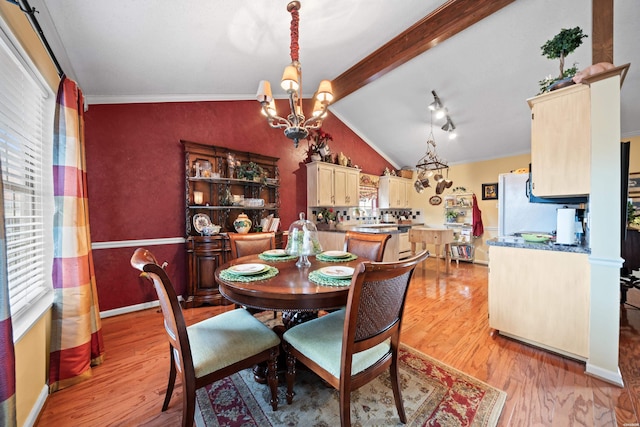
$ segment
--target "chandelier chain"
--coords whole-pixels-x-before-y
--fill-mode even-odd
[[[290,12],[292,17],[290,29],[291,38],[290,49],[290,54],[292,62],[299,62],[299,45],[298,41],[299,35],[299,13],[297,9],[292,9]]]

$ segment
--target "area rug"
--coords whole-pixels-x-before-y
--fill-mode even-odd
[[[295,396],[292,405],[286,403],[286,386],[282,383],[278,389],[279,406],[277,411],[273,411],[269,403],[270,394],[267,386],[256,383],[251,370],[245,370],[197,391],[196,425],[204,427],[293,426],[340,426],[338,392],[308,370],[298,370],[295,387]],[[506,398],[506,393],[437,361],[407,346],[401,346],[400,357],[401,386],[408,426],[496,426]],[[401,425],[394,402],[389,375],[386,373],[351,394],[351,425],[364,426]]]

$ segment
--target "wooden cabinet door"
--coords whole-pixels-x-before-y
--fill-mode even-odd
[[[320,162],[316,162],[307,164],[307,204],[309,207],[330,206],[334,206],[334,169],[332,165]]]
[[[529,100],[532,110],[531,145],[532,191],[534,195],[544,197],[585,195],[590,193],[591,129],[590,87],[586,85],[578,85],[558,90]]]
[[[228,251],[228,245],[224,237],[220,235],[213,236],[191,236],[187,241],[188,271],[188,297],[186,303],[187,308],[200,306],[205,303],[214,304],[229,304],[230,302],[220,295],[218,291],[218,286],[215,280],[214,275],[216,268],[225,262],[225,251]]]
[[[489,279],[489,325],[501,332],[540,346],[586,359],[589,355],[590,268],[588,255],[565,252],[490,246]]]
[[[348,206],[347,201],[347,170],[340,168],[335,168],[333,178],[334,176],[334,206]]]
[[[359,170],[347,170],[346,179],[346,200],[345,198],[346,206],[359,206],[359,189],[360,175]]]

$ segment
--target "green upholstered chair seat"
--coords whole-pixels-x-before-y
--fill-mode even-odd
[[[280,341],[276,334],[244,309],[236,309],[210,318],[188,327],[187,331],[190,343],[195,373],[198,378],[245,359],[277,345]]]
[[[336,377],[340,377],[340,372],[343,332],[346,311],[342,309],[313,320],[298,325],[285,332],[283,338],[304,355],[314,361],[324,369]],[[390,344],[388,340],[371,348],[353,355],[352,376],[368,368],[390,351]]]

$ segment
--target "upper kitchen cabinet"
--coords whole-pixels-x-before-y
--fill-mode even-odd
[[[590,89],[588,85],[578,84],[535,97],[528,100],[531,110],[531,151],[532,191],[535,196],[548,197],[587,195],[590,191],[591,127]]]
[[[410,195],[414,185],[410,179],[403,178],[396,176],[381,176],[379,182],[379,193],[378,195],[379,207],[383,209],[390,208],[410,208]]]
[[[337,165],[325,162],[312,162],[307,164],[307,207],[328,207],[332,206],[343,207],[357,207],[359,203],[359,169]]]

